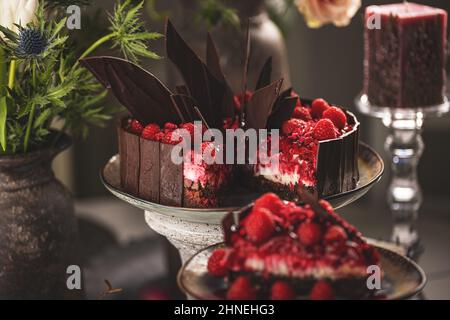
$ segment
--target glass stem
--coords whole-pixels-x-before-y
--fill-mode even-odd
[[[385,147],[391,157],[391,180],[388,191],[388,202],[393,218],[393,225],[392,240],[402,246],[409,250],[413,250],[419,245],[419,237],[416,225],[419,210],[423,200],[422,192],[418,181],[417,172],[417,168],[419,161],[424,149],[424,144],[421,135],[422,120],[406,122],[393,120],[390,126],[390,133],[386,141]]]

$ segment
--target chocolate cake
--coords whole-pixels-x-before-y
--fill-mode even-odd
[[[297,205],[292,202],[283,201],[273,193],[267,193],[237,213],[230,213],[223,221],[225,247],[215,250],[209,258],[207,267],[210,275],[226,279],[228,284],[226,299],[294,299],[308,296],[313,299],[356,298],[368,298],[374,295],[374,291],[367,288],[366,280],[368,276],[367,266],[379,264],[379,255],[375,248],[368,244],[357,230],[335,213],[329,203],[323,200],[318,201],[308,192],[302,191],[301,197],[304,201],[305,205]]]
[[[247,185],[256,190],[273,190],[292,200],[296,194],[292,191],[299,185],[305,185],[322,196],[350,190],[355,187],[359,178],[357,163],[359,124],[352,113],[330,105],[322,99],[301,103],[299,97],[290,89],[281,91],[282,79],[271,80],[272,59],[268,58],[262,69],[254,90],[250,91],[244,85],[241,93],[233,94],[223,74],[215,45],[209,34],[207,39],[206,62],[202,61],[179,35],[170,21],[166,23],[166,46],[167,56],[179,70],[185,84],[177,86],[173,92],[149,72],[128,61],[112,57],[95,57],[83,59],[81,63],[92,72],[101,83],[112,92],[132,115],[121,120],[118,125],[121,184],[125,191],[146,200],[165,205],[203,208],[220,206],[226,191],[237,186]],[[178,144],[187,140],[178,129],[186,129],[192,135],[195,121],[201,121],[204,125],[197,129],[202,133],[208,128],[223,131],[241,129],[278,129],[282,132],[280,141],[283,161],[292,155],[302,160],[301,165],[288,161],[282,163],[283,170],[293,165],[301,172],[289,183],[270,178],[268,174],[261,174],[259,163],[229,165],[204,161],[205,150],[219,153],[225,150],[225,145],[218,146],[210,142],[203,142],[200,150],[191,145],[181,151]],[[174,151],[184,161],[174,162],[171,158]],[[196,162],[189,161],[199,152],[202,161]],[[292,132],[287,133],[284,127],[293,127]],[[244,56],[250,57],[247,49]],[[310,118],[303,119],[307,112]],[[238,174],[241,179],[232,179]],[[281,174],[291,174],[288,170]],[[314,135],[314,131],[323,133]],[[299,126],[294,128],[293,122]]]

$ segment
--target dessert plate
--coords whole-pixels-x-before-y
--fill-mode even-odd
[[[141,199],[124,191],[120,186],[120,172],[119,157],[116,155],[110,159],[101,172],[101,181],[109,191],[122,200],[127,202],[132,205],[147,211],[157,212],[164,215],[172,216],[176,216],[183,220],[194,222],[219,224],[227,212],[237,209],[247,204],[257,198],[261,194],[257,193],[252,193],[245,189],[239,190],[235,190],[233,194],[230,194],[227,200],[229,206],[218,208],[189,208],[168,206],[155,203]],[[324,199],[330,202],[336,210],[355,201],[368,192],[372,186],[380,180],[384,170],[384,165],[380,156],[370,147],[364,143],[360,143],[359,148],[358,162],[360,175],[360,179],[356,188],[352,190],[345,192],[325,197]]]
[[[368,239],[368,242],[376,247],[380,254],[380,266],[384,274],[381,286],[382,288],[377,293],[377,298],[390,300],[407,299],[412,297],[421,292],[426,283],[426,276],[423,270],[414,262],[408,258],[393,251],[384,246],[383,243],[376,240]],[[178,284],[181,290],[191,298],[203,300],[219,300],[225,298],[226,286],[225,280],[221,278],[216,278],[210,275],[207,270],[207,262],[212,252],[217,248],[222,246],[222,244],[216,244],[202,250],[192,257],[183,265],[178,274],[177,279]]]

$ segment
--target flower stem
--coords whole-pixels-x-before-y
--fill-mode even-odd
[[[79,61],[87,56],[91,53],[101,45],[106,42],[115,37],[116,33],[115,34],[114,32],[107,35],[106,35],[99,39],[90,46],[79,58],[75,64],[74,67],[78,65]]]
[[[24,152],[27,152],[28,148],[31,131],[32,126],[36,107],[37,106],[33,103],[30,111],[27,123],[26,131],[24,141]],[[32,65],[32,82],[33,90],[37,89],[36,88],[36,64],[33,60]]]
[[[15,73],[17,64],[16,60],[11,60],[10,65],[9,72],[8,87],[9,89],[13,89],[15,81]]]

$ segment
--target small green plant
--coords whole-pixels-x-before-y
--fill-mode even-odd
[[[96,41],[79,56],[75,56],[76,49],[70,44],[66,21],[63,0],[57,5],[48,6],[44,1],[40,1],[34,20],[25,26],[16,25],[16,30],[0,26],[0,153],[13,154],[35,150],[54,142],[58,135],[52,134],[52,125],[55,120],[63,120],[64,125],[61,131],[67,131],[87,137],[89,125],[103,125],[116,112],[117,108],[105,106],[103,102],[106,92],[90,73],[79,64],[78,60],[89,55],[102,45],[109,43],[111,49],[119,49],[125,58],[138,62],[139,57],[157,59],[158,55],[148,49],[149,40],[159,39],[162,34],[146,31],[140,18],[143,2],[136,4],[130,0],[117,1],[114,11],[109,17],[110,25],[109,32]],[[47,17],[48,11],[51,11],[51,21]]]

